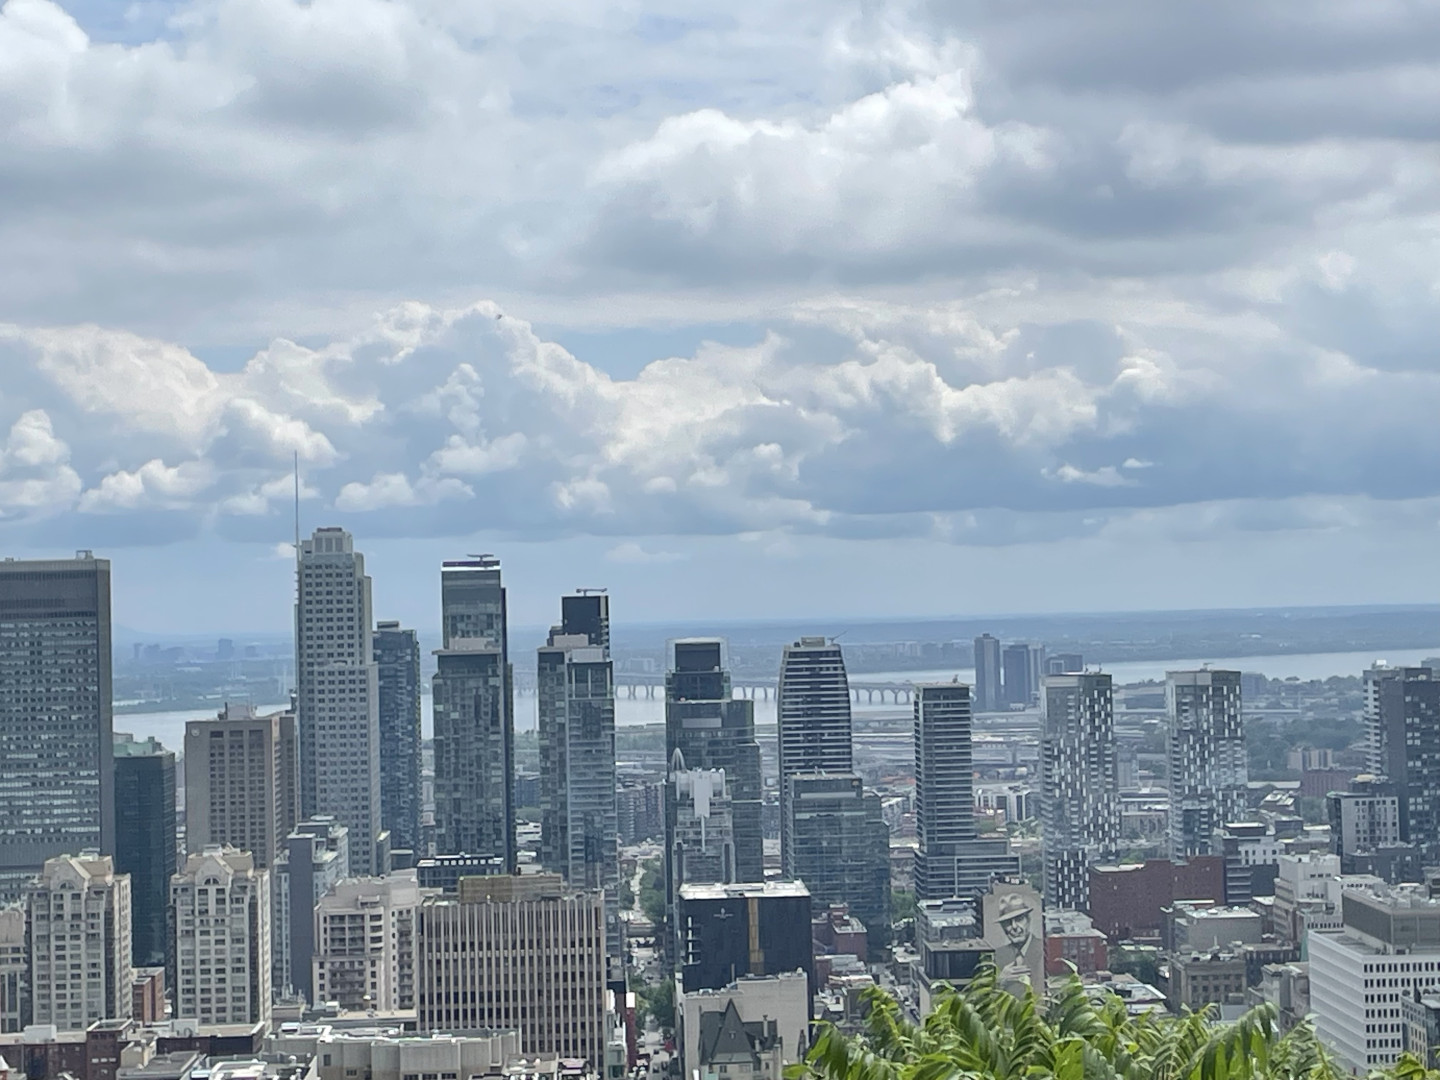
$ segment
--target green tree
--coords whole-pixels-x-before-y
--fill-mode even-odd
[[[654,1019],[658,1028],[668,1034],[673,1033],[675,1026],[675,985],[673,979],[666,979],[660,983],[642,988],[639,992],[639,1004],[646,1015]]]
[[[1255,1008],[1233,1023],[1217,1023],[1211,1010],[1177,1016],[1153,1013],[1131,1017],[1122,1001],[1110,994],[1097,998],[1073,976],[1043,1000],[1031,992],[1021,999],[998,988],[992,967],[960,991],[944,990],[930,1015],[918,1027],[906,1021],[896,1000],[877,988],[868,992],[869,1012],[864,1033],[848,1037],[833,1026],[822,1028],[805,1063],[788,1069],[788,1080],[1341,1080],[1342,1074],[1304,1023],[1280,1038],[1272,1006]],[[1395,1071],[1396,1080],[1434,1080],[1413,1060]]]

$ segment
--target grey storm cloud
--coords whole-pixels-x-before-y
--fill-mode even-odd
[[[1433,351],[1439,16],[1402,3],[1060,4],[742,1],[719,19],[686,3],[443,4],[440,0],[206,0],[145,9],[143,35],[49,0],[5,0],[0,18],[0,373],[0,534],[50,538],[83,520],[130,544],[207,533],[243,541],[271,537],[291,498],[290,460],[300,458],[306,503],[381,535],[456,535],[487,527],[522,536],[794,533],[1007,545],[1153,526],[1172,535],[1350,528],[1363,521],[1432,528],[1440,383]],[[721,322],[754,325],[759,345],[712,345],[613,375],[532,327],[677,326]],[[205,346],[224,346],[236,364],[205,363]]]

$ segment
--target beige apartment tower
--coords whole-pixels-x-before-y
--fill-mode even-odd
[[[176,976],[174,1014],[177,1019],[192,1019],[204,1024],[269,1024],[271,1009],[270,881],[267,869],[258,867],[251,853],[213,845],[198,854],[189,855],[182,869],[172,878],[170,891],[175,937]]]
[[[97,1020],[130,1018],[132,1009],[131,902],[129,875],[115,872],[112,857],[91,853],[47,859],[39,877],[25,887],[25,902],[30,940],[30,985],[34,1024],[53,1025],[63,1031],[82,1031]]]
[[[397,871],[383,878],[353,878],[341,882],[318,901],[315,911],[317,930],[313,972],[316,1002],[338,1002],[342,1009],[357,1011],[373,1009],[384,1013],[415,1008],[415,976],[416,920],[421,897],[416,870]]]
[[[547,1054],[586,1059],[596,1071],[603,1068],[606,954],[603,893],[567,891],[559,874],[461,878],[458,897],[426,897],[419,908],[417,978],[419,1028],[432,1031],[451,1031],[519,1029],[524,1054]]]
[[[186,850],[191,854],[204,852],[209,846],[228,845],[251,854],[257,867],[270,868],[297,822],[299,801],[298,746],[296,716],[288,711],[259,716],[250,705],[229,705],[214,719],[187,722],[184,743]]]

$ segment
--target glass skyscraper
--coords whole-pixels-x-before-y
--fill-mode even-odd
[[[418,637],[414,629],[402,629],[397,621],[379,622],[374,637],[374,653],[377,669],[381,772],[381,827],[389,831],[391,848],[416,851],[420,842],[421,806],[421,667]]]
[[[110,563],[84,550],[73,559],[0,561],[0,765],[5,781],[0,787],[0,901],[17,898],[24,883],[52,857],[89,850],[113,853],[115,838],[112,711]]]
[[[170,878],[177,870],[176,757],[153,739],[138,741],[118,735],[114,745],[115,790],[117,831],[114,870],[131,875],[132,954],[135,967],[164,967],[173,973],[173,949],[167,927]]]

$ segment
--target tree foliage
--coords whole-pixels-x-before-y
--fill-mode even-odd
[[[1111,994],[1098,998],[1073,975],[1042,999],[1032,992],[1019,998],[999,988],[991,967],[962,990],[943,990],[931,1014],[919,1026],[907,1022],[896,1000],[877,988],[868,992],[869,1011],[865,1033],[849,1037],[833,1027],[822,1028],[805,1063],[789,1069],[787,1080],[1167,1080],[1341,1080],[1343,1074],[1316,1039],[1310,1026],[1302,1024],[1281,1037],[1272,1006],[1259,1006],[1232,1023],[1219,1023],[1211,1010],[1177,1016],[1161,1013],[1129,1014],[1124,1003]],[[1394,1071],[1395,1080],[1440,1080],[1440,1074],[1430,1073],[1410,1058]]]

